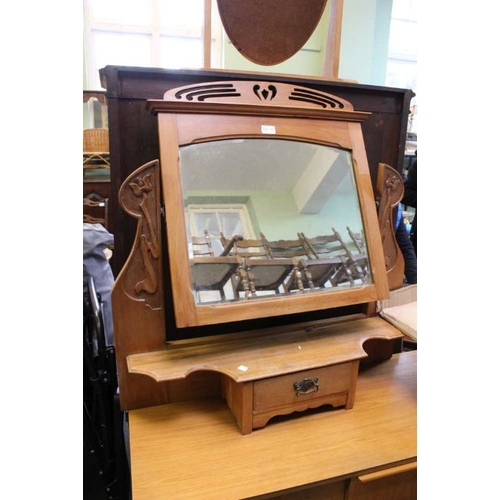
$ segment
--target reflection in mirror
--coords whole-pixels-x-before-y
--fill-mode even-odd
[[[372,282],[357,191],[354,177],[351,153],[343,149],[310,143],[272,138],[247,138],[216,141],[180,147],[180,165],[191,271],[192,289],[197,305],[300,293],[308,293],[362,286]]]

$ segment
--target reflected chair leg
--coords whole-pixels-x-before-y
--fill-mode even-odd
[[[237,275],[232,278],[234,294],[235,298],[240,298],[240,292],[244,292],[244,298],[248,299],[250,295],[250,289],[248,276],[246,270],[241,266],[237,270]]]
[[[248,288],[245,292],[245,298],[254,297],[256,296],[256,290],[255,286],[254,275],[252,270],[250,266],[245,269],[245,273],[247,277],[247,284]]]
[[[315,286],[313,281],[312,278],[311,274],[309,270],[305,264],[302,264],[302,267],[303,273],[308,284],[308,289],[309,287],[310,291],[314,290]]]
[[[338,286],[340,281],[344,275],[345,274],[347,274],[347,271],[345,263],[344,263],[339,266],[339,267],[335,272],[331,278],[329,280],[332,286],[334,287]]]
[[[302,278],[302,274],[298,267],[294,268],[294,269],[292,273],[292,278],[290,279],[295,279],[298,288],[300,292],[304,292],[304,288]]]

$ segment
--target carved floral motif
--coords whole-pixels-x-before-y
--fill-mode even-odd
[[[128,264],[129,269],[126,290],[132,298],[145,300],[151,307],[156,308],[162,307],[160,279],[161,270],[160,265],[159,217],[158,180],[159,175],[158,168],[159,162],[156,160],[143,166],[131,177],[124,182],[120,191],[120,203],[126,212],[138,219],[137,236],[133,251],[133,257]]]

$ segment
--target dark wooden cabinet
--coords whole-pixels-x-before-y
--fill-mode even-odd
[[[202,82],[213,82],[229,80],[255,80],[256,74],[217,70],[176,70],[114,66],[107,66],[100,70],[101,82],[106,91],[110,136],[111,175],[109,217],[115,239],[114,268],[115,274],[121,269],[132,247],[136,230],[136,222],[122,210],[118,202],[118,192],[125,179],[140,166],[160,157],[157,118],[146,107],[147,99],[161,99],[166,91],[175,87]],[[275,74],[258,76],[269,82],[280,82],[306,86],[341,97],[351,102],[356,110],[371,114],[362,124],[362,128],[373,187],[376,182],[378,163],[387,163],[401,172],[403,168],[406,132],[410,100],[414,94],[411,90],[367,85],[324,78],[291,76]]]

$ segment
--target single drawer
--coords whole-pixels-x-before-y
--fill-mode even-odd
[[[258,413],[282,406],[299,405],[309,401],[340,393],[347,393],[351,388],[353,373],[353,363],[349,362],[280,376],[261,380],[254,382],[254,397],[253,410]]]

